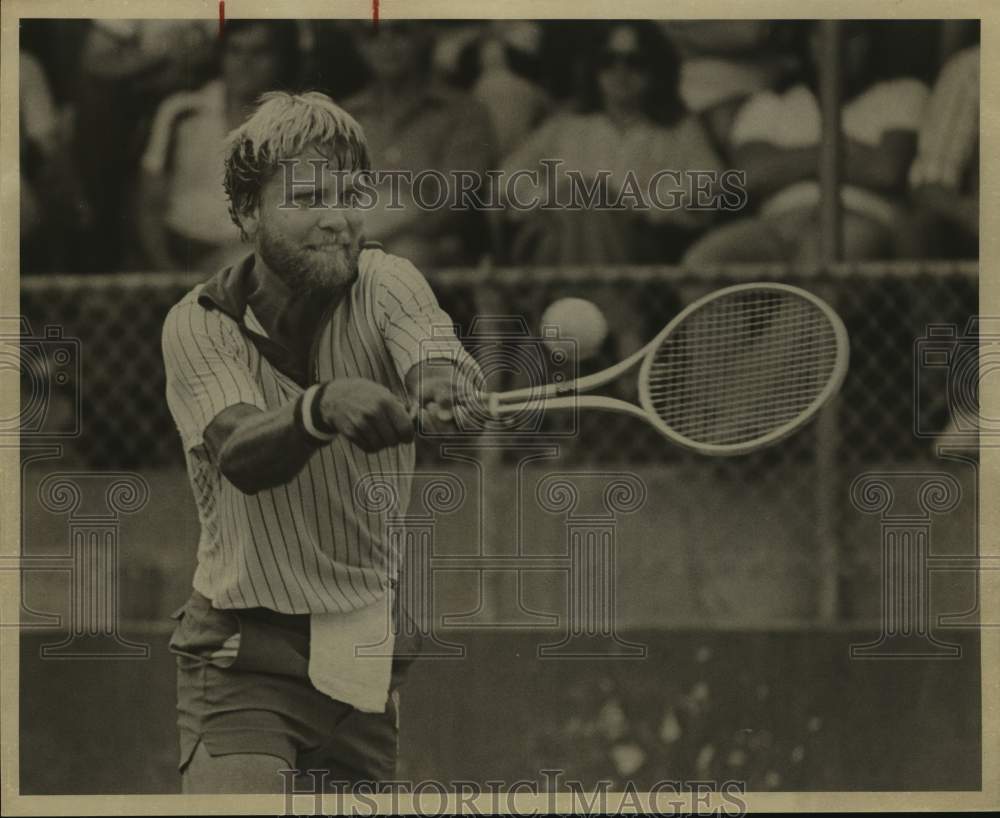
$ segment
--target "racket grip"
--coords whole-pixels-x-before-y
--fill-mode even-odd
[[[419,423],[421,412],[425,410],[437,412],[440,408],[435,402],[429,402],[423,409],[415,404],[411,404],[408,410],[408,415],[411,421],[415,426]],[[441,420],[447,420],[443,418],[438,418]]]
[[[456,400],[454,408],[463,407],[474,411],[478,407],[481,412],[484,403],[489,416],[494,419],[500,416],[500,402],[498,392],[481,393],[475,400]],[[415,427],[419,424],[422,409],[417,403],[411,403],[408,408],[408,416]],[[428,404],[429,408],[437,404]]]

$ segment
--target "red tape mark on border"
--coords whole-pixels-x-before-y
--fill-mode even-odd
[[[225,21],[225,4],[224,0],[219,0],[219,21],[218,36],[221,38],[223,34]]]
[[[379,8],[380,4],[379,0],[372,0],[372,20],[373,24],[377,29],[379,22]]]

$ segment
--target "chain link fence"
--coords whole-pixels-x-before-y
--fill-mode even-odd
[[[706,458],[667,444],[655,431],[631,417],[595,411],[545,414],[535,432],[510,436],[496,453],[495,468],[513,467],[527,444],[557,442],[560,456],[548,468],[596,472],[636,472],[647,483],[650,500],[641,522],[623,523],[623,538],[638,545],[622,563],[622,589],[642,588],[644,560],[664,542],[656,526],[674,527],[674,543],[691,541],[686,577],[678,575],[676,593],[693,593],[692,610],[736,620],[760,598],[785,599],[766,616],[822,622],[878,615],[878,532],[850,502],[850,480],[868,469],[943,468],[933,435],[955,420],[955,394],[948,381],[963,353],[976,355],[979,344],[962,336],[978,305],[977,265],[942,262],[839,265],[813,269],[748,265],[696,271],[665,267],[569,268],[505,268],[438,271],[429,278],[469,349],[483,358],[512,335],[543,357],[552,350],[538,339],[542,312],[553,300],[569,294],[595,301],[607,317],[611,333],[597,355],[568,376],[596,371],[615,362],[653,336],[683,305],[716,288],[743,281],[772,280],[800,286],[826,299],[841,314],[851,338],[851,366],[839,396],[810,424],[777,446],[742,457]],[[181,444],[165,402],[159,331],[168,309],[199,280],[189,275],[130,274],[113,276],[28,278],[22,285],[22,349],[33,348],[37,365],[22,373],[22,407],[38,404],[29,438],[61,440],[65,461],[84,469],[178,472],[183,468]],[[488,371],[492,389],[523,385],[516,362]],[[421,445],[418,462],[437,469],[447,459],[436,442]],[[491,483],[494,507],[511,503],[509,479]],[[727,577],[736,544],[743,544],[738,582]],[[52,361],[57,342],[80,360],[64,365]],[[634,400],[634,388],[625,380],[611,387],[613,395]],[[674,516],[657,518],[658,506],[670,503]],[[554,363],[542,377],[551,377],[560,366]],[[915,355],[926,347],[937,356]]]
[[[958,349],[967,320],[976,314],[978,300],[977,267],[970,263],[925,262],[906,264],[837,266],[804,272],[781,266],[741,265],[696,272],[672,268],[529,268],[484,270],[446,270],[430,277],[438,296],[474,353],[485,339],[539,332],[543,309],[562,295],[593,299],[608,315],[611,332],[600,352],[573,374],[587,374],[615,363],[636,345],[624,346],[623,334],[640,343],[652,337],[681,307],[713,289],[748,280],[779,280],[811,290],[832,303],[844,320],[851,338],[851,367],[836,406],[836,458],[843,463],[897,462],[930,457],[933,441],[913,434],[918,421],[924,430],[943,429],[948,420],[947,365],[914,363],[914,349],[928,334],[928,325],[952,325],[959,336],[951,345]],[[59,391],[47,379],[48,371],[26,373],[24,389],[45,392],[47,414],[37,436],[60,436],[72,421],[68,405],[59,405],[59,394],[79,391],[81,433],[66,442],[74,457],[87,468],[140,468],[184,463],[178,439],[165,402],[160,332],[167,310],[201,278],[188,275],[128,274],[90,277],[60,276],[24,279],[21,310],[32,339],[46,343],[45,327],[57,327],[65,339],[79,339],[79,382]],[[568,422],[579,425],[568,435],[566,417],[551,413],[533,435],[566,438],[565,455],[580,464],[620,464],[674,462],[694,457],[662,443],[656,433],[626,417],[587,412]],[[815,429],[774,450],[730,461],[713,461],[714,467],[740,469],[764,476],[782,461],[813,459]],[[616,387],[624,397],[630,396],[628,381]],[[483,321],[484,317],[509,319],[505,325]],[[508,371],[500,386],[517,382]]]

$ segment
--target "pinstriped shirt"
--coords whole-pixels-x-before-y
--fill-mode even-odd
[[[406,512],[414,463],[414,444],[405,444],[368,454],[341,436],[316,451],[290,483],[247,496],[229,482],[208,457],[202,435],[209,423],[225,408],[242,403],[270,411],[297,399],[308,383],[354,377],[377,381],[406,403],[405,374],[425,356],[459,358],[466,355],[424,277],[407,261],[374,248],[360,253],[358,277],[347,294],[322,321],[313,344],[308,374],[288,371],[260,319],[239,292],[253,264],[253,255],[188,293],[167,315],[162,337],[168,404],[181,436],[201,527],[193,586],[218,608],[265,607],[285,613],[332,613],[359,610],[382,598],[398,561],[386,553],[385,514]],[[370,474],[392,481],[400,502],[395,510],[359,505],[354,489]]]

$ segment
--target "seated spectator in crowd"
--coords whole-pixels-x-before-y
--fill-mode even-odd
[[[438,20],[433,23],[433,45],[430,58],[430,71],[436,81],[452,86],[467,89],[471,86],[471,77],[467,76],[468,72],[468,53],[481,43],[491,24],[485,20]]]
[[[606,181],[608,203],[616,202],[631,174],[645,198],[654,185],[661,203],[677,191],[685,195],[676,209],[634,206],[634,200],[623,196],[621,210],[606,207],[508,208],[510,218],[520,223],[512,241],[511,262],[550,265],[576,264],[667,263],[675,260],[696,231],[708,225],[713,211],[695,209],[689,182],[662,176],[652,181],[660,171],[722,171],[720,161],[699,121],[685,112],[677,93],[678,72],[675,54],[654,23],[629,21],[603,24],[592,31],[596,46],[582,52],[590,58],[582,65],[580,90],[575,109],[555,113],[501,164],[506,179],[519,171],[540,171],[539,186],[534,190],[524,176],[512,192],[523,203],[534,197],[545,201],[547,181],[539,163],[544,159],[562,161],[557,172],[557,197],[564,203],[571,199],[568,171],[578,172],[585,184],[593,186],[603,172],[611,172]],[[662,324],[666,314],[653,315],[616,282],[587,292],[604,312],[610,328],[615,357],[622,358],[640,347],[647,331],[641,318]]]
[[[463,27],[438,38],[434,61],[437,72],[451,83],[465,87],[489,110],[497,142],[499,156],[508,155],[530,133],[535,130],[550,108],[551,102],[540,81],[543,30],[540,23],[532,21],[494,20],[471,27]]]
[[[92,21],[92,27],[84,47],[83,57],[87,71],[101,77],[117,79],[129,78],[146,94],[161,96],[188,85],[198,75],[194,71],[207,68],[210,63],[212,43],[218,27],[214,20],[191,20],[121,19],[101,18]]]
[[[315,19],[311,20],[299,20],[302,69],[300,88],[320,90],[338,101],[359,92],[366,83],[367,75],[359,49],[356,23],[350,20],[330,19]]]
[[[934,246],[925,255],[935,257],[979,259],[979,98],[980,46],[975,45],[955,53],[941,69],[926,107],[918,136],[917,156],[910,169],[909,179],[912,196],[918,208],[919,222],[934,239]],[[977,425],[972,417],[964,417],[959,424],[951,413],[950,401],[944,394],[923,394],[928,406],[936,405],[950,415],[941,433],[934,442],[933,452],[941,446],[961,444],[977,447],[976,439],[968,433]],[[930,323],[942,324],[954,317],[942,312],[942,304],[923,301],[911,313],[922,334]],[[953,352],[960,355],[960,347],[956,343]],[[973,404],[979,404],[978,389]]]
[[[736,112],[748,96],[774,88],[790,73],[798,67],[798,61],[783,42],[782,34],[788,27],[780,22],[764,20],[688,20],[664,22],[660,24],[680,54],[680,96],[687,109],[698,115],[720,149],[729,143],[729,134]]]
[[[923,116],[918,137],[917,156],[910,169],[909,180],[913,195],[921,210],[940,226],[941,254],[950,257],[978,258],[979,229],[979,89],[980,47],[976,45],[959,52],[944,65],[935,84]]]
[[[341,103],[359,121],[365,131],[374,167],[379,171],[407,171],[415,175],[426,170],[440,171],[450,183],[452,170],[466,170],[483,176],[495,157],[495,138],[486,109],[471,96],[445,87],[432,79],[431,64],[434,42],[433,29],[423,22],[384,20],[376,27],[367,23],[357,27],[360,49],[371,77],[362,91]],[[429,203],[440,197],[448,204],[456,198],[450,190],[439,196],[439,184],[432,179],[425,182],[416,201],[407,181],[397,182],[399,208],[385,207],[392,202],[388,180],[378,190],[378,205],[366,216],[366,236],[385,244],[387,251],[406,257],[421,269],[468,263],[484,249],[468,243],[479,214],[445,207],[433,209],[419,207],[416,202]]]
[[[192,270],[213,271],[241,253],[239,233],[230,218],[223,183],[222,145],[226,134],[245,119],[262,93],[291,84],[297,72],[297,29],[292,21],[230,20],[225,25],[221,59],[221,76],[195,91],[176,94],[164,101],[156,115],[150,139],[142,160],[139,214],[139,232],[147,263],[157,270]]]
[[[686,253],[685,263],[692,265],[737,262],[782,262],[815,263],[819,258],[819,153],[822,124],[817,91],[819,28],[815,25],[809,35],[812,77],[780,92],[767,91],[752,96],[739,111],[731,133],[733,163],[744,171],[751,205],[761,202],[756,216],[739,219],[710,232]],[[841,113],[843,134],[843,256],[849,260],[893,258],[909,222],[903,198],[908,170],[916,149],[916,135],[929,91],[920,80],[903,77],[874,82],[867,71],[871,55],[871,37],[864,24],[846,24],[843,38],[844,100]]]
[[[68,151],[69,140],[64,116],[55,103],[46,74],[40,62],[29,52],[22,50],[19,55],[20,175],[20,232],[21,272],[66,272],[67,253],[71,252],[71,235],[76,227],[88,224],[92,217]]]
[[[43,209],[36,189],[37,167],[56,151],[58,122],[55,107],[46,77],[40,63],[29,53],[22,51],[19,56],[20,168],[20,236],[22,244],[22,258],[29,262],[27,266],[37,268],[43,266],[36,260],[38,255],[33,239],[39,234],[43,225]]]
[[[555,113],[501,163],[506,178],[518,171],[542,171],[541,159],[560,160],[558,182],[563,200],[568,199],[568,171],[580,172],[586,185],[593,184],[601,171],[611,171],[607,182],[609,198],[615,201],[630,171],[645,192],[659,170],[720,172],[721,163],[698,119],[686,114],[677,93],[678,69],[675,54],[654,23],[636,21],[601,25],[596,32],[596,48],[585,51],[581,88],[575,109]],[[711,211],[680,207],[671,210],[651,207],[630,209],[509,209],[509,217],[522,223],[512,253],[514,262],[547,264],[641,262],[667,262],[676,259],[683,244],[711,219]],[[544,177],[534,191],[523,176],[515,191],[520,202],[544,194]],[[670,179],[661,177],[655,185],[662,202],[674,188]]]
[[[540,44],[540,31],[537,23],[494,21],[479,49],[480,73],[473,87],[473,94],[489,109],[497,134],[500,155],[505,155],[517,147],[544,117],[550,102],[542,88],[526,76],[527,71],[518,67],[531,64],[537,55]]]
[[[152,117],[163,98],[179,90],[195,88],[209,76],[218,24],[213,20],[152,20],[98,19],[90,21],[81,50],[80,78],[76,86],[75,146],[84,187],[95,218],[90,240],[77,248],[81,267],[89,271],[108,272],[136,262],[128,257],[135,203],[129,197]]]

